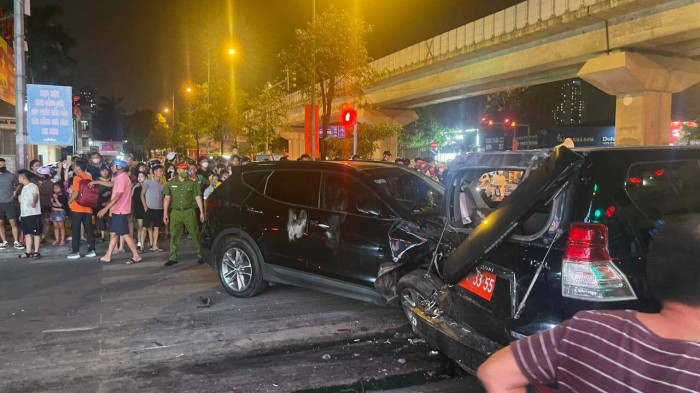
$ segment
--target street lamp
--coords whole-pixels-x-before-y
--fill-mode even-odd
[[[228,50],[228,54],[231,55],[235,55],[236,52],[235,49],[231,48]]]
[[[191,87],[187,87],[186,90],[187,93],[191,93],[192,92],[192,88]]]

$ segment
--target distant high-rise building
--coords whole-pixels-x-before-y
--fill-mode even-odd
[[[584,120],[586,108],[586,103],[584,97],[582,84],[580,78],[561,82],[556,85],[555,89],[558,90],[559,98],[558,102],[552,111],[553,119],[555,125],[581,125]]]
[[[75,98],[81,114],[77,124],[80,137],[78,149],[80,153],[87,153],[90,149],[91,142],[94,138],[94,120],[97,104],[97,99],[96,101],[97,92],[95,88],[83,87],[79,91]]]

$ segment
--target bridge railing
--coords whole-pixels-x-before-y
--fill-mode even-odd
[[[604,0],[528,0],[449,31],[380,58],[371,63],[372,68],[386,76],[391,76],[462,53],[467,52],[477,44],[550,19],[561,16],[566,13],[599,3]],[[306,101],[298,90],[286,96],[286,104],[290,107],[302,104]]]

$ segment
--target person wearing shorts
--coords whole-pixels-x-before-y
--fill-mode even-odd
[[[51,245],[65,245],[65,229],[66,209],[68,205],[67,196],[63,188],[63,184],[59,183],[54,183],[53,186],[51,200],[51,205],[50,222],[52,222],[54,227],[54,234],[55,240]]]
[[[152,178],[146,180],[143,184],[140,196],[145,210],[143,223],[144,231],[147,231],[151,246],[150,250],[156,252],[164,251],[158,247],[158,242],[159,228],[164,227],[163,216],[163,194],[164,184],[162,181],[164,171],[162,166],[157,165],[152,168],[153,175]]]
[[[17,222],[17,210],[14,202],[15,192],[19,184],[16,176],[7,170],[6,166],[6,162],[4,158],[0,158],[0,245],[0,249],[7,249],[9,246],[5,232],[4,219],[8,220],[11,226],[15,249],[24,249],[19,240],[19,228]]]
[[[117,174],[114,180],[111,198],[108,204],[98,212],[98,217],[102,219],[108,212],[112,213],[110,232],[110,241],[108,249],[104,256],[98,259],[98,263],[104,264],[111,263],[112,254],[116,247],[120,237],[122,237],[134,256],[125,263],[130,264],[135,264],[142,261],[130,232],[129,227],[129,217],[131,213],[131,208],[132,200],[131,196],[132,190],[130,178],[127,173],[128,167],[125,161],[117,159],[112,161],[112,171]],[[96,185],[96,182],[91,182],[91,186]]]
[[[36,176],[30,171],[22,169],[18,173],[18,180],[23,186],[20,198],[20,208],[21,216],[20,227],[25,236],[26,247],[26,251],[18,256],[22,259],[29,258],[41,258],[39,251],[42,232],[42,218],[39,187],[31,180]]]

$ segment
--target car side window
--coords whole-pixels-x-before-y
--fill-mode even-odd
[[[326,173],[323,191],[322,209],[339,212],[355,214],[372,217],[379,217],[385,215],[383,205],[380,200],[365,187],[356,180],[349,176],[331,173]]]
[[[312,171],[274,171],[267,180],[267,185],[265,189],[265,195],[271,198],[279,201],[297,205],[312,207],[318,207],[318,199],[321,173]]]
[[[261,193],[264,193],[266,181],[271,172],[269,171],[253,171],[243,173],[242,177],[245,184],[251,188]]]

